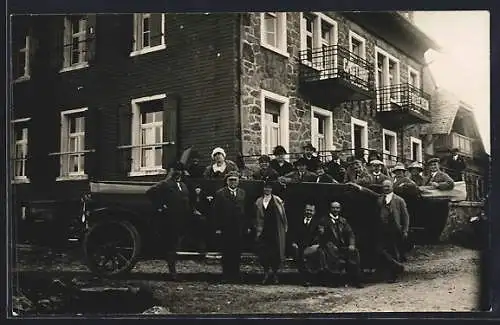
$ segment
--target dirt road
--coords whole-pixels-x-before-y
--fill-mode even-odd
[[[359,289],[344,286],[328,287],[315,286],[309,287],[301,286],[294,269],[284,269],[281,278],[281,284],[264,286],[259,284],[261,276],[258,266],[248,262],[241,268],[245,275],[245,284],[225,284],[220,282],[221,269],[217,261],[181,261],[178,272],[182,274],[179,282],[170,282],[164,274],[167,265],[161,260],[141,261],[127,277],[119,280],[105,281],[93,277],[75,254],[34,253],[28,249],[19,251],[16,272],[18,286],[22,288],[27,275],[45,276],[70,281],[97,285],[118,286],[126,284],[147,287],[160,304],[174,313],[312,313],[392,311],[396,312],[417,311],[472,311],[477,310],[479,290],[479,255],[477,251],[454,246],[439,246],[435,247],[418,247],[409,255],[406,272],[399,282],[392,284],[381,282],[367,284],[365,288]]]

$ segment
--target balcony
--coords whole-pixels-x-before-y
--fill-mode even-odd
[[[352,101],[373,99],[375,97],[374,84],[374,74],[373,67],[367,61],[345,49],[336,45],[319,48],[305,50],[300,52],[300,87],[303,92],[314,105],[325,107],[332,107],[346,101]]]
[[[431,123],[430,102],[430,96],[419,89],[409,84],[400,84],[377,89],[377,114],[382,124],[395,128],[413,124]]]

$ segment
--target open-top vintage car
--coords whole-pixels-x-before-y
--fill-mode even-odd
[[[110,181],[90,182],[90,193],[82,197],[83,207],[81,219],[85,226],[82,242],[87,265],[91,271],[102,276],[112,276],[130,271],[139,259],[156,258],[163,256],[160,238],[162,232],[157,225],[158,215],[145,193],[154,183],[150,182]],[[297,223],[302,221],[303,211],[306,202],[316,203],[318,217],[326,214],[330,202],[337,201],[342,204],[344,218],[348,220],[355,233],[363,267],[374,267],[377,235],[375,229],[379,216],[376,200],[381,189],[374,186],[368,189],[349,184],[296,183],[284,185],[276,182],[274,192],[284,199],[289,224],[288,239],[293,238]],[[407,200],[410,217],[410,239],[414,242],[437,240],[448,218],[448,204],[450,200],[462,196],[462,184],[456,183],[454,191],[440,191],[411,188],[397,192]],[[259,181],[241,180],[240,185],[246,192],[246,218],[250,227],[254,216],[254,202],[262,194],[263,182]],[[205,196],[212,197],[216,190],[224,186],[222,180],[187,180],[188,187],[192,192],[195,186],[202,188]],[[221,251],[213,222],[214,218],[209,208],[205,230],[208,239],[210,251]],[[244,250],[252,253],[255,234],[251,231],[245,235]]]

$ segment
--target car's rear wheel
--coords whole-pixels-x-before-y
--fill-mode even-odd
[[[130,271],[136,265],[141,248],[141,238],[135,226],[128,221],[108,220],[109,221],[98,222],[89,229],[85,235],[83,245],[84,254],[87,266],[94,273],[103,277],[108,277],[120,275]]]

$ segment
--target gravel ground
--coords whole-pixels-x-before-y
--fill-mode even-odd
[[[375,282],[367,284],[365,288],[357,289],[341,285],[325,287],[319,286],[305,287],[301,286],[297,274],[290,265],[284,268],[281,278],[281,284],[264,286],[259,284],[261,276],[259,267],[249,260],[242,265],[244,276],[244,284],[229,284],[221,283],[221,269],[217,260],[205,260],[201,261],[185,260],[179,262],[178,271],[181,275],[178,282],[168,280],[166,263],[160,260],[140,261],[130,274],[120,279],[106,281],[93,277],[82,263],[78,250],[62,253],[31,247],[18,247],[17,261],[13,276],[15,286],[23,288],[26,277],[32,276],[97,285],[117,286],[132,285],[148,288],[159,303],[173,313],[185,314],[212,313],[319,313],[346,312],[471,311],[477,310],[479,290],[479,251],[453,246],[428,246],[416,248],[408,257],[407,270],[398,283]]]

